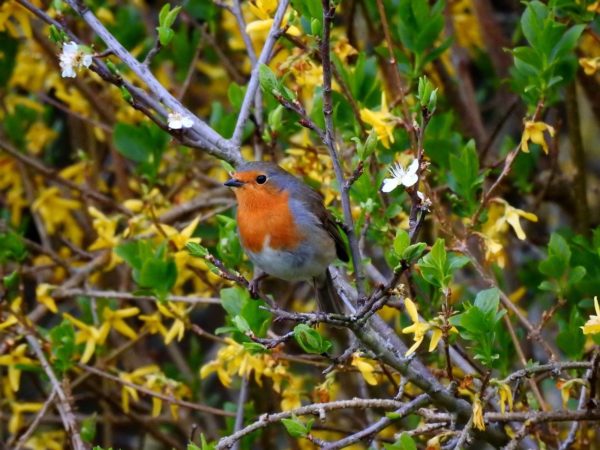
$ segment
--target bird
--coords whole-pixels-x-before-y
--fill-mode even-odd
[[[240,163],[225,185],[233,189],[237,202],[236,218],[241,245],[257,271],[251,284],[251,293],[258,288],[258,281],[267,275],[289,281],[312,281],[315,288],[318,307],[322,312],[344,314],[343,303],[333,284],[329,267],[336,258],[348,263],[349,257],[344,240],[333,216],[324,206],[323,195],[273,162],[254,161]]]

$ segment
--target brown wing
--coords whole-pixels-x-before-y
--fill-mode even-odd
[[[333,239],[335,244],[337,256],[341,261],[345,262],[349,262],[349,256],[346,248],[346,244],[342,237],[340,233],[340,229],[337,224],[335,220],[329,211],[323,207],[323,213],[320,218],[322,224],[325,229]]]

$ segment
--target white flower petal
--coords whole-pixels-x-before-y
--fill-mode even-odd
[[[381,191],[387,193],[392,191],[396,188],[401,184],[400,180],[397,178],[385,178],[383,182],[383,187],[382,185]]]
[[[85,56],[84,54],[82,61],[82,65],[87,68],[88,68],[91,66],[92,62],[92,55],[88,54],[86,54]]]
[[[402,178],[401,182],[404,186],[409,187],[414,185],[418,181],[418,177],[416,173],[408,173]]]
[[[76,73],[74,71],[72,67],[68,66],[62,68],[61,76],[64,78],[71,77],[69,78],[74,78],[76,77]]]
[[[410,165],[409,166],[407,170],[406,169],[407,174],[416,174],[416,171],[417,173],[419,167],[419,163],[418,159],[414,159]]]

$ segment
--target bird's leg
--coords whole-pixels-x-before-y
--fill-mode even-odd
[[[267,273],[258,268],[255,268],[255,272],[253,277],[248,286],[248,290],[252,298],[255,299],[259,298],[259,293],[260,283],[264,278],[269,277]]]

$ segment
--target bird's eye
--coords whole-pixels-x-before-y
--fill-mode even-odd
[[[263,184],[267,181],[267,177],[264,175],[258,175],[256,178],[256,182],[259,184]]]

